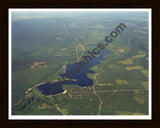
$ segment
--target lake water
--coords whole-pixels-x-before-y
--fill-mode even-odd
[[[93,84],[93,80],[88,77],[87,74],[88,73],[94,73],[94,71],[90,70],[90,68],[96,65],[100,64],[100,62],[105,60],[104,57],[105,55],[110,54],[111,54],[107,49],[103,49],[105,50],[102,50],[99,57],[96,57],[89,61],[85,67],[81,69],[79,73],[74,73],[74,76],[71,78],[76,80],[77,81],[69,80],[64,80],[63,82],[61,81],[53,82],[55,83],[48,82],[44,84],[39,85],[38,88],[44,95],[49,95],[61,93],[64,91],[62,87],[62,85],[78,85],[83,87],[92,86]],[[70,73],[70,72],[74,67],[78,65],[78,62],[73,64],[68,65],[67,64],[66,73]],[[59,76],[61,76],[64,74],[59,74]],[[67,75],[64,77],[68,78]]]

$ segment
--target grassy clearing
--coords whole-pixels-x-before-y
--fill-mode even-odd
[[[111,45],[108,47],[115,55],[119,55],[125,52],[126,50],[126,48],[122,49],[121,47],[117,47],[113,45]]]
[[[58,40],[63,40],[63,38],[57,37],[55,38]]]
[[[90,69],[96,72],[98,72],[98,69],[97,65],[90,68]]]
[[[99,86],[103,86],[107,85],[112,86],[114,84],[110,83],[106,83],[102,84],[99,84]]]
[[[135,96],[133,96],[133,99],[139,104],[144,104],[144,98],[140,98]]]
[[[144,89],[148,89],[148,81],[144,82],[141,82],[142,86],[143,84]]]
[[[118,69],[118,66],[112,64],[107,67],[111,68]]]
[[[148,77],[148,70],[141,70],[142,73],[147,77]]]
[[[66,115],[68,115],[68,109],[62,109],[63,113]]]
[[[123,61],[119,61],[116,63],[121,63],[126,65],[131,64],[133,64],[133,60],[131,59],[127,59]]]
[[[118,79],[116,80],[115,80],[117,84],[121,84],[120,85],[124,84],[128,84],[127,80],[122,80]]]
[[[142,66],[136,66],[132,67],[126,67],[127,72],[128,71],[140,69],[144,69],[143,68]]]
[[[137,55],[132,57],[133,59],[142,58],[146,56],[146,54],[139,54],[141,55]]]
[[[61,49],[62,51],[67,50],[67,48],[63,48]]]
[[[145,99],[144,98],[143,93],[142,95],[141,91],[137,90],[135,90],[133,95],[133,99],[137,102],[136,103],[140,104],[144,104]]]
[[[146,52],[144,51],[138,51],[138,55],[131,57],[134,59],[142,58],[146,56]]]
[[[52,107],[44,103],[40,104],[42,105],[38,105],[38,109],[47,109]]]
[[[139,54],[146,54],[146,52],[144,51],[138,51]]]

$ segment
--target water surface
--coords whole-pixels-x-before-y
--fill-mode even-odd
[[[72,79],[74,79],[74,81],[72,80],[68,80],[53,82],[55,83],[48,82],[44,84],[39,85],[38,88],[44,95],[49,95],[61,93],[64,91],[62,87],[62,85],[78,85],[83,87],[92,86],[93,84],[93,80],[88,77],[87,74],[90,73],[94,73],[94,71],[90,70],[90,68],[96,65],[100,64],[100,62],[105,60],[104,57],[105,55],[110,54],[111,54],[107,49],[103,49],[105,50],[102,50],[99,57],[96,57],[90,60],[89,63],[87,63],[85,67],[81,68],[80,72],[74,72],[74,76],[72,76]],[[72,71],[71,70],[75,71],[72,69],[76,66],[80,66],[79,65],[77,61],[76,63],[65,66],[67,67],[66,70],[66,75],[62,74],[59,74],[59,76],[64,76],[66,78],[71,78],[69,77],[68,77],[67,72],[68,74]]]

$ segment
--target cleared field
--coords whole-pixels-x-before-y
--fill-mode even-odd
[[[114,84],[110,83],[106,83],[102,84],[99,84],[99,86],[106,86],[104,85],[112,86]]]
[[[121,63],[126,65],[131,64],[133,64],[133,60],[131,59],[127,59],[123,61],[119,61],[116,63]]]
[[[116,80],[115,80],[117,84],[121,84],[120,85],[124,84],[128,84],[127,80],[122,80],[118,79]]]
[[[148,70],[141,70],[142,73],[147,77],[148,77]]]
[[[66,115],[68,115],[68,109],[62,109],[63,113]]]
[[[133,95],[133,99],[139,104],[144,104],[144,102],[145,100],[143,95],[141,91],[139,90],[135,90]]]
[[[98,65],[94,66],[91,68],[90,69],[96,72],[98,72],[98,67],[96,66]]]
[[[34,68],[39,65],[46,63],[47,62],[34,62],[34,64],[29,68]]]
[[[52,107],[44,103],[40,104],[42,105],[38,105],[38,109],[48,109]]]
[[[67,50],[67,48],[63,48],[61,49],[62,51]]]
[[[56,37],[56,39],[62,41],[63,39],[64,38]]]
[[[142,58],[146,56],[146,52],[144,51],[138,51],[138,55],[132,57],[133,59]]]
[[[146,54],[142,54],[138,55],[131,57],[134,59],[138,58],[142,58],[146,56]]]
[[[146,82],[141,82],[142,86],[143,84],[144,89],[148,89],[148,81],[144,81]]]
[[[143,68],[142,66],[136,66],[132,67],[126,67],[127,72],[128,71],[140,69],[144,69]]]

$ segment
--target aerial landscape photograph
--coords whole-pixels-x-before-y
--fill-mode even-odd
[[[30,116],[30,117],[38,115],[43,116],[87,116],[92,116],[97,117],[104,116],[149,116],[151,111],[150,104],[151,100],[150,94],[151,90],[150,75],[151,46],[150,37],[150,9],[146,10],[132,10],[83,9],[52,9],[48,10],[43,9],[39,10],[33,9],[9,9],[9,26],[10,30],[9,34],[10,40],[9,44],[10,50],[10,69],[9,100],[9,113],[12,118],[15,116]]]

